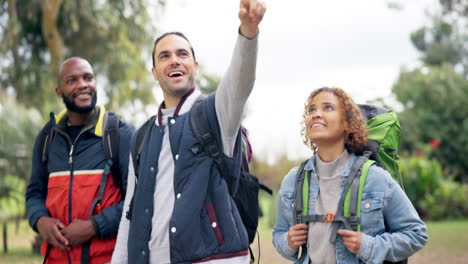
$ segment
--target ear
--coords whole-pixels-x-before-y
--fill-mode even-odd
[[[197,61],[195,61],[194,64],[195,71],[195,75],[198,75],[199,65]]]
[[[56,87],[55,90],[57,97],[62,98],[63,96],[62,90],[58,87]]]
[[[152,67],[152,73],[153,77],[156,82],[158,81],[158,77],[157,76],[155,67]]]

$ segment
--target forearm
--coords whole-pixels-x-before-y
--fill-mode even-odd
[[[222,80],[216,93],[216,98],[215,102],[216,112],[220,126],[224,152],[228,156],[232,156],[238,129],[242,118],[244,106],[254,86],[257,54],[257,37],[252,39],[248,39],[239,34],[233,54],[230,65]]]
[[[290,222],[285,214],[289,212],[292,216],[292,211],[286,208],[286,206],[281,202],[283,196],[282,191],[284,182],[282,185],[278,194],[276,222],[273,228],[273,243],[275,247],[280,254],[287,259],[295,261],[298,257],[298,249],[294,249],[289,246],[288,241],[288,233],[293,223]]]
[[[297,260],[298,256],[298,249],[292,249],[288,244],[287,237],[288,233],[287,231],[283,232],[276,232],[276,230],[273,234],[273,244],[280,255],[287,259],[294,261]]]
[[[117,236],[118,228],[123,206],[123,200],[117,204],[104,209],[101,213],[102,214],[94,215],[91,219],[96,232],[96,237],[100,238],[115,237]]]
[[[33,230],[38,231],[36,225],[39,218],[43,216],[49,216],[49,213],[45,205],[46,201],[47,193],[47,184],[48,182],[47,175],[43,175],[42,164],[40,152],[38,149],[38,143],[36,138],[36,142],[33,150],[31,176],[28,183],[25,194],[26,206],[28,221],[30,225]]]
[[[26,201],[27,215],[29,224],[34,231],[38,232],[37,227],[37,222],[41,216],[50,216],[45,206],[45,201],[41,199],[37,198],[31,198]]]

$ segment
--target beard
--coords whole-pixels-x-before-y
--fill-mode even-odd
[[[97,102],[97,94],[95,91],[92,96],[92,101],[90,105],[84,106],[77,106],[73,99],[73,95],[70,96],[71,98],[64,96],[62,97],[63,101],[63,102],[68,110],[69,110],[76,113],[88,113],[94,110],[95,107]]]

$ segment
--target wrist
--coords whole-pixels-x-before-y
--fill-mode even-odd
[[[258,35],[259,31],[258,27],[253,27],[253,28],[249,26],[242,24],[241,25],[239,28],[239,33],[243,36],[248,39],[252,39],[256,37]]]

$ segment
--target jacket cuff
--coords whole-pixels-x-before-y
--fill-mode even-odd
[[[96,215],[91,217],[90,218],[90,219],[93,225],[96,235],[97,238],[103,238],[103,236],[105,233],[105,228],[104,217],[103,217],[100,215]]]
[[[368,261],[371,255],[375,238],[366,234],[362,233],[362,238],[361,247],[358,253],[358,258],[366,262]]]
[[[38,232],[37,227],[37,221],[38,221],[40,217],[45,216],[49,216],[48,212],[46,211],[37,211],[29,217],[29,223],[32,228],[35,232]]]
[[[252,38],[249,38],[245,36],[241,33],[240,27],[239,26],[238,31],[239,37],[240,35],[243,39],[248,40],[255,40],[253,39],[257,40],[258,38],[259,33],[257,33],[257,35]]]
[[[298,256],[298,249],[291,249],[288,243],[287,238],[288,233],[286,231],[280,238],[280,243],[278,244],[282,245],[281,248],[286,258],[286,256],[291,260],[297,260]]]

